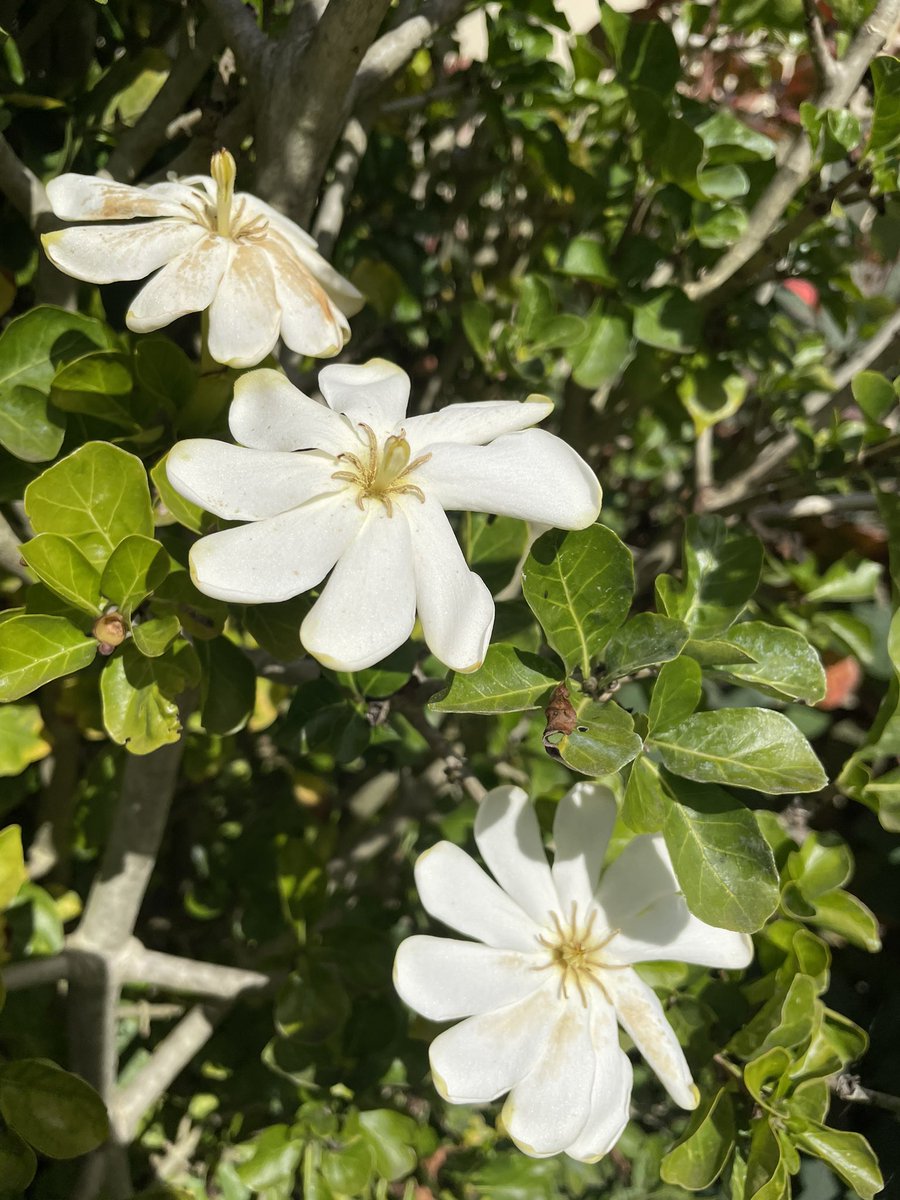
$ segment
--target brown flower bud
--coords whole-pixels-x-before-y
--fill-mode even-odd
[[[93,625],[92,634],[100,643],[100,652],[104,654],[110,654],[114,648],[123,643],[129,633],[129,627],[126,619],[120,612],[112,611],[100,617]]]
[[[564,684],[559,684],[554,690],[545,711],[547,722],[544,732],[544,737],[552,733],[572,734],[577,725],[577,713],[571,702],[568,690]]]

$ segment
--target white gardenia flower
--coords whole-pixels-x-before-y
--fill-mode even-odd
[[[554,824],[555,859],[548,867],[534,810],[523,790],[506,786],[490,791],[478,810],[474,833],[478,848],[496,883],[461,849],[445,840],[421,855],[414,872],[422,904],[431,916],[477,942],[415,935],[399,945],[394,968],[395,987],[407,1005],[433,1021],[464,1020],[439,1035],[430,1047],[432,1075],[440,1095],[454,1103],[485,1103],[509,1093],[501,1115],[506,1132],[523,1152],[539,1158],[563,1152],[580,1161],[593,1162],[613,1148],[628,1120],[633,1068],[618,1041],[618,1022],[679,1106],[693,1110],[700,1099],[683,1052],[655,993],[631,964],[671,959],[718,968],[742,968],[752,960],[752,945],[748,936],[707,925],[688,911],[661,836],[636,836],[606,870],[601,870],[617,809],[610,791],[599,785],[582,781],[559,802]]]
[[[290,220],[251,194],[234,193],[235,163],[229,152],[220,150],[211,160],[211,177],[199,176],[139,188],[91,176],[65,174],[51,181],[46,190],[55,215],[61,219],[123,222],[145,217],[140,223],[76,226],[42,235],[46,254],[59,269],[76,278],[96,283],[141,279],[157,271],[136,296],[126,317],[127,326],[138,333],[156,330],[189,313],[209,310],[208,349],[214,360],[237,368],[255,365],[272,351],[280,334],[287,346],[304,355],[327,358],[337,353],[351,335],[346,317],[361,309],[364,297],[317,253],[315,241]]]
[[[168,478],[181,495],[222,518],[252,523],[204,537],[191,548],[191,574],[198,588],[210,596],[243,603],[282,601],[313,588],[332,572],[299,632],[304,647],[326,667],[357,671],[380,661],[410,637],[418,611],[427,644],[440,660],[457,671],[472,671],[482,664],[493,625],[494,603],[486,584],[468,567],[445,513],[447,509],[494,513],[576,530],[592,524],[600,511],[601,489],[591,469],[569,445],[546,431],[529,428],[550,414],[552,401],[536,396],[524,402],[488,401],[452,405],[434,413],[405,418],[411,383],[403,369],[377,358],[363,365],[330,365],[321,370],[318,382],[327,404],[308,398],[274,369],[251,372],[238,379],[228,421],[237,446],[204,438],[177,443],[167,458]]]

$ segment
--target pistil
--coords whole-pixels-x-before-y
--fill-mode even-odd
[[[232,208],[236,175],[235,160],[229,151],[223,149],[213,155],[211,161],[211,175],[216,186],[216,230],[223,237],[231,237]]]
[[[378,439],[373,429],[365,423],[359,425],[367,444],[365,456],[347,452],[338,455],[338,461],[347,464],[348,469],[334,472],[332,478],[355,484],[358,490],[356,501],[358,508],[363,509],[365,499],[375,499],[383,504],[389,517],[393,515],[392,497],[408,494],[415,496],[420,502],[425,503],[425,495],[419,486],[409,481],[409,476],[420,466],[431,458],[431,454],[424,454],[411,461],[411,451],[403,431],[386,439],[383,450],[379,451]]]
[[[567,999],[569,985],[574,984],[585,1008],[587,1004],[586,984],[594,984],[606,995],[602,980],[602,971],[622,968],[605,960],[601,952],[620,933],[617,929],[601,933],[593,932],[598,910],[592,908],[586,922],[582,925],[578,921],[577,904],[573,902],[568,923],[564,923],[556,911],[549,914],[553,932],[539,936],[537,940],[549,953],[549,960],[534,969],[557,969],[560,974],[560,994]]]

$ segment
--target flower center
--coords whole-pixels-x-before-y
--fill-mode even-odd
[[[425,496],[421,488],[409,480],[412,473],[431,458],[431,454],[424,454],[410,461],[411,451],[404,432],[389,436],[380,448],[374,431],[369,425],[362,423],[358,426],[363,432],[365,451],[360,455],[346,452],[337,456],[337,461],[346,465],[346,468],[333,473],[332,478],[349,482],[357,487],[356,504],[362,509],[367,498],[381,501],[389,517],[393,516],[392,499],[400,495],[411,494],[424,504]]]
[[[203,189],[195,189],[196,200],[186,205],[193,219],[211,232],[234,241],[259,241],[267,234],[269,222],[261,213],[251,217],[245,216],[245,203],[243,199],[234,202],[234,188],[236,176],[236,163],[230,152],[223,149],[213,154],[210,165],[210,173],[215,185],[215,198],[214,203]]]
[[[604,970],[621,969],[620,964],[610,963],[604,959],[602,952],[620,931],[616,930],[597,932],[594,928],[598,910],[592,907],[585,921],[578,917],[577,904],[573,902],[569,918],[565,919],[555,912],[550,913],[552,928],[538,937],[538,941],[548,952],[548,960],[535,969],[558,971],[560,979],[560,994],[568,999],[570,985],[577,989],[583,1006],[587,1007],[587,985],[594,984],[606,995],[601,976]]]

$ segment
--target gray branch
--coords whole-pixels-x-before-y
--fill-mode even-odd
[[[220,1000],[230,1000],[246,992],[263,990],[272,983],[269,975],[259,972],[189,959],[149,950],[137,945],[129,955],[125,965],[126,978],[131,981],[162,987],[175,992],[201,995]]]
[[[456,20],[466,6],[466,0],[432,0],[422,6],[422,11],[402,22],[375,41],[363,58],[355,77],[350,101],[355,104],[370,97],[394,77],[412,58],[416,51],[444,26]]]
[[[803,0],[809,48],[821,90],[827,87],[834,79],[836,64],[830,52],[825,35],[817,0]]]
[[[40,217],[51,211],[46,191],[42,182],[17,156],[3,135],[0,133],[0,189],[12,205],[29,224],[32,229],[36,227]]]
[[[264,63],[271,48],[268,38],[258,25],[250,9],[240,0],[204,0],[205,6],[221,31],[222,36],[234,54],[237,64],[252,83],[261,84],[264,79]]]

